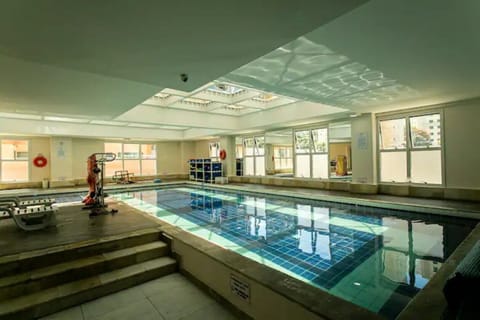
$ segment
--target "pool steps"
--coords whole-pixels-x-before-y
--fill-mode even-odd
[[[85,241],[7,256],[0,257],[0,319],[32,319],[44,316],[123,289],[175,272],[178,268],[175,260],[168,256],[170,252],[169,246],[160,240],[160,233],[158,229],[148,229],[120,235]]]

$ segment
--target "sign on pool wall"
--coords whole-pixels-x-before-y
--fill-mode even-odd
[[[239,278],[233,274],[231,274],[230,279],[230,285],[232,293],[249,303],[250,301],[250,291],[249,284]]]

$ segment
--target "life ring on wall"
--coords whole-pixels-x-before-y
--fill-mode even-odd
[[[225,150],[223,149],[222,150],[221,149],[219,153],[219,157],[222,161],[223,160],[225,159],[227,155]]]
[[[37,167],[41,168],[46,166],[48,162],[46,158],[42,155],[39,155],[33,159],[33,164]]]

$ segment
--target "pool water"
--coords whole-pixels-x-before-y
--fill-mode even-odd
[[[208,241],[276,269],[337,296],[389,318],[394,318],[429,280],[458,245],[474,227],[475,221],[415,214],[397,211],[328,202],[306,200],[295,198],[281,198],[249,193],[245,194],[189,187],[174,188],[114,194],[114,198],[153,215],[166,222],[177,226]]]

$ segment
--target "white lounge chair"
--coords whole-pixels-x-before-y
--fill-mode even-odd
[[[20,208],[25,208],[33,206],[50,206],[55,203],[55,199],[53,198],[31,199],[27,199],[23,200],[18,197],[7,197],[5,198],[0,198],[0,202],[11,202],[15,204],[15,207]]]
[[[16,206],[17,202],[12,202],[11,200],[3,201],[6,199],[2,199],[0,203],[0,212],[2,212],[10,215],[13,219],[19,228],[28,231],[43,229],[56,224],[55,214],[58,209],[59,208],[50,206],[38,204],[34,206],[24,207],[26,208],[20,208]]]

